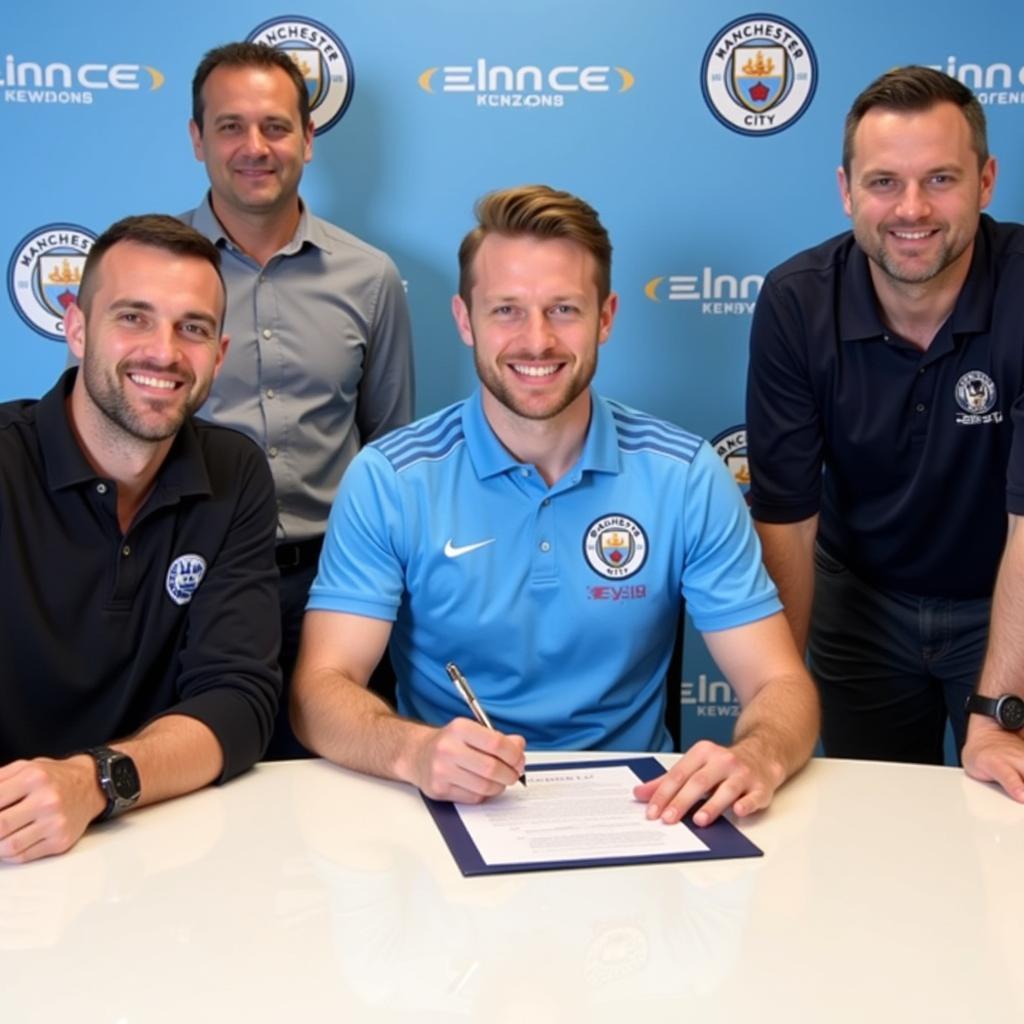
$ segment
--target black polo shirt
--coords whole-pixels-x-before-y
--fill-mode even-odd
[[[152,492],[126,534],[121,534],[116,515],[116,485],[91,469],[71,431],[65,405],[77,370],[71,369],[43,399],[0,404],[0,765],[20,757],[59,756],[128,735],[166,711],[188,715],[206,724],[220,740],[224,758],[222,781],[250,767],[264,751],[271,733],[280,687],[277,657],[279,633],[274,545],[276,518],[272,480],[263,455],[249,439],[234,431],[192,419],[183,426],[158,474]]]
[[[1005,537],[1007,511],[1024,515],[1024,436],[1020,429],[1024,383],[1024,227],[982,217],[966,282],[948,319],[924,353],[887,330],[880,317],[866,257],[848,232],[792,258],[768,274],[753,317],[747,399],[747,432],[753,516],[763,522],[794,523],[820,512],[819,539],[825,549],[873,585],[918,595],[971,598],[991,595]]]

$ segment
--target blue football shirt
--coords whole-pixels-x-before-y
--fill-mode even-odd
[[[761,562],[759,545],[740,491],[706,442],[678,427],[593,394],[592,420],[578,464],[550,488],[532,465],[520,463],[502,446],[484,417],[479,393],[363,448],[345,475],[331,515],[309,609],[345,612],[393,621],[391,647],[400,713],[438,726],[469,712],[444,672],[447,661],[458,663],[498,730],[523,734],[532,747],[552,749],[664,750],[671,747],[664,721],[665,681],[682,597],[695,624],[701,631],[729,629],[775,613],[782,607]]]

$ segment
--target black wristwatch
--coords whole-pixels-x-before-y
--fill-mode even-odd
[[[1024,728],[1024,698],[1011,694],[1005,694],[995,698],[989,698],[974,694],[969,697],[966,702],[966,713],[982,714],[994,718],[1001,727],[1009,731],[1017,731]]]
[[[130,808],[138,801],[141,790],[139,776],[134,762],[130,756],[105,746],[99,746],[82,751],[94,758],[99,785],[107,798],[107,806],[96,820],[104,821]]]

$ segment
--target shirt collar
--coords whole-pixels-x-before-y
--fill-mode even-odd
[[[300,198],[300,218],[293,238],[279,250],[278,255],[291,255],[301,250],[307,243],[329,253],[332,251],[331,240],[320,221],[310,215],[308,209]],[[213,211],[210,190],[192,216],[192,226],[215,244],[227,246],[237,250],[223,226]]]
[[[952,334],[984,333],[990,328],[993,288],[993,276],[991,270],[991,217],[982,214],[976,236],[969,270],[948,322]],[[844,269],[839,314],[840,339],[845,340],[875,338],[888,333],[880,317],[867,256],[851,236],[849,256]]]
[[[880,337],[886,333],[886,329],[880,317],[868,259],[851,234],[849,241],[850,251],[843,271],[839,313],[839,332],[841,340],[854,340]]]
[[[482,404],[482,388],[478,385],[474,392],[463,404],[462,423],[468,452],[475,471],[481,480],[520,468],[522,464],[502,445],[486,418]],[[591,419],[581,455],[576,466],[576,470],[618,473],[621,468],[618,436],[611,410],[602,398],[591,389]]]
[[[61,376],[53,388],[40,399],[36,407],[37,434],[45,466],[47,483],[52,491],[108,479],[99,476],[89,463],[74,436],[67,413],[67,400],[71,393],[78,369],[72,366]],[[188,419],[183,425],[157,474],[156,487],[161,493],[161,503],[168,503],[186,495],[210,495],[212,491],[201,448],[192,420]]]

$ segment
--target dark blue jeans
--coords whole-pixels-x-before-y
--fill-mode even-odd
[[[317,568],[315,564],[296,571],[282,574],[279,581],[282,639],[279,661],[281,667],[284,685],[274,731],[264,760],[277,760],[307,758],[313,756],[296,738],[290,724],[288,707],[292,677],[297,657],[303,617],[309,589],[316,575]]]
[[[920,597],[871,587],[819,547],[816,551],[815,594],[808,645],[810,670],[817,682],[822,702],[822,742],[826,756],[860,759],[942,764],[946,720],[952,725],[958,759],[965,739],[965,702],[979,675],[986,646],[991,602],[987,599],[959,600]]]

